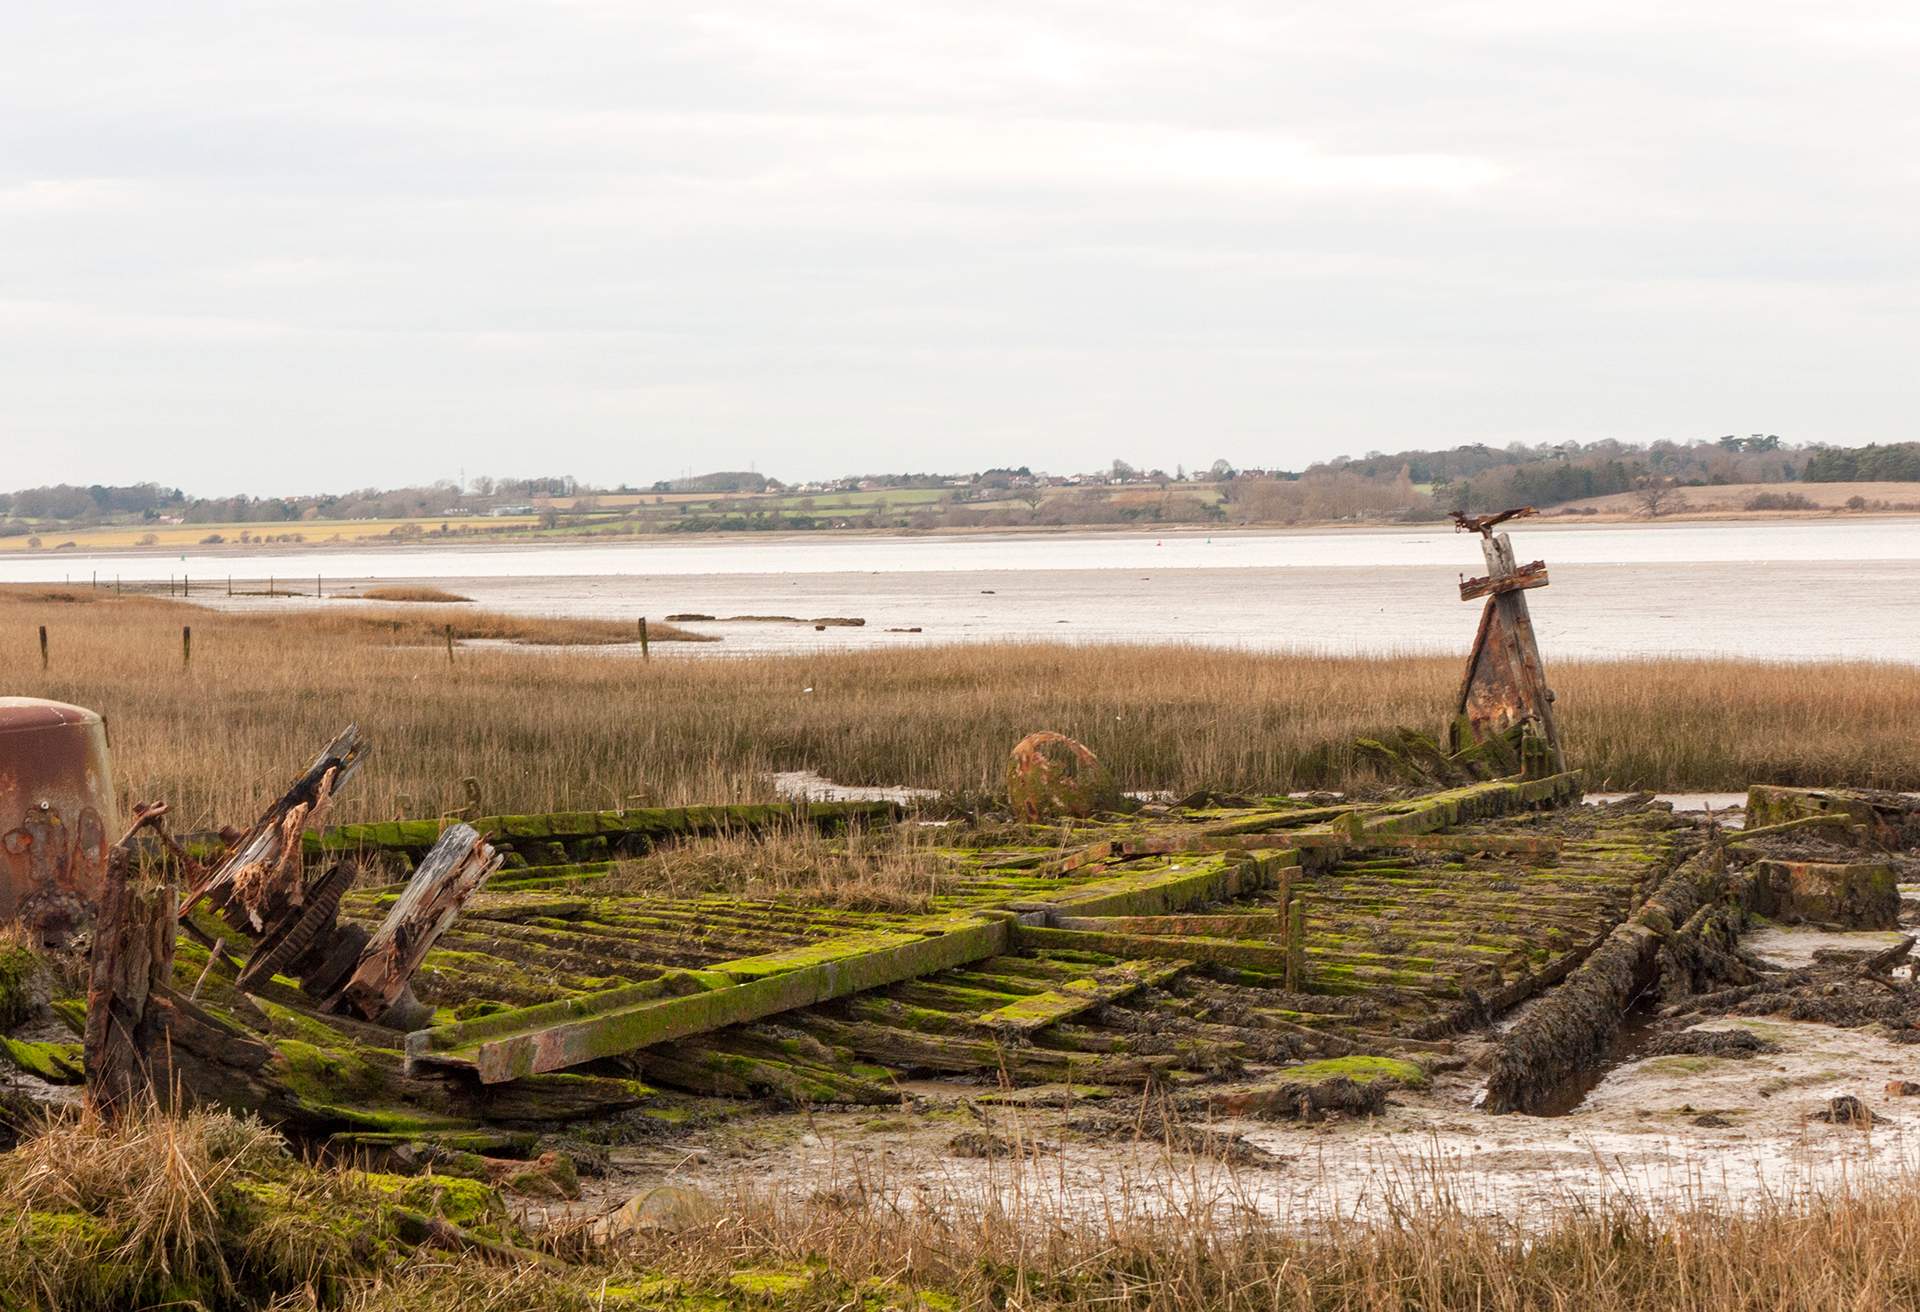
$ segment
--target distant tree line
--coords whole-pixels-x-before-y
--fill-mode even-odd
[[[1895,481],[1920,481],[1920,441],[1884,445],[1873,444],[1860,448],[1824,448],[1813,453],[1809,459],[1803,476],[1807,482]]]
[[[755,471],[718,471],[651,483],[647,492],[714,497],[704,505],[629,506],[608,518],[600,498],[639,491],[631,486],[595,487],[565,475],[494,477],[306,496],[196,498],[164,485],[56,485],[0,494],[0,535],[18,536],[44,525],[162,522],[274,525],[316,520],[429,519],[539,505],[543,528],[623,533],[765,529],[1007,527],[1082,524],[1267,523],[1336,520],[1431,520],[1455,510],[1479,513],[1525,504],[1546,508],[1592,497],[1628,493],[1652,516],[1683,503],[1685,487],[1754,483],[1920,481],[1920,441],[1852,448],[1786,444],[1778,435],[1757,433],[1702,441],[1473,444],[1336,458],[1297,471],[1237,470],[1224,459],[1169,474],[1115,459],[1108,468],[1067,479],[1036,475],[1028,465],[998,467],[969,475],[902,473],[839,478],[794,489]],[[851,508],[815,507],[812,488],[827,497],[852,490],[939,491],[938,498]],[[773,507],[758,497],[790,493]]]

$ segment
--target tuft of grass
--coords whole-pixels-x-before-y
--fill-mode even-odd
[[[411,1252],[409,1215],[436,1214],[491,1242],[517,1239],[497,1195],[470,1180],[375,1175],[353,1169],[322,1169],[295,1159],[284,1139],[257,1121],[212,1110],[165,1116],[150,1108],[108,1122],[85,1110],[50,1120],[0,1158],[0,1307],[89,1312],[165,1306],[236,1308],[336,1306],[353,1286],[374,1282],[397,1269]],[[441,1196],[457,1183],[461,1197],[481,1194],[489,1212],[485,1225],[441,1206]]]

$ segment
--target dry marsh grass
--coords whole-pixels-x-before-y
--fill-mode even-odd
[[[76,1312],[137,1307],[416,1309],[684,1309],[753,1306],[816,1312],[852,1308],[909,1312],[1184,1312],[1195,1307],[1237,1312],[1599,1312],[1630,1308],[1738,1312],[1905,1308],[1920,1301],[1920,1179],[1897,1173],[1845,1192],[1767,1199],[1744,1211],[1702,1204],[1658,1213],[1626,1201],[1590,1206],[1531,1203],[1521,1219],[1488,1218],[1452,1204],[1442,1181],[1377,1224],[1335,1220],[1299,1229],[1230,1205],[1200,1170],[1191,1189],[1111,1196],[1101,1208],[1067,1211],[1033,1194],[890,1200],[843,1188],[788,1202],[745,1189],[688,1226],[641,1233],[610,1250],[576,1229],[545,1235],[543,1263],[492,1263],[471,1252],[416,1250],[411,1257],[383,1240],[394,1220],[388,1206],[433,1195],[432,1177],[375,1188],[357,1172],[305,1168],[259,1125],[216,1113],[173,1118],[141,1116],[110,1126],[83,1115],[53,1123],[0,1160],[0,1305]]]
[[[933,910],[932,898],[958,882],[951,862],[938,855],[943,832],[909,825],[873,830],[853,828],[840,838],[828,839],[812,828],[787,828],[761,834],[727,835],[661,847],[641,858],[620,862],[601,886],[605,892],[649,892],[684,898],[713,892],[748,899],[785,899],[852,910],[918,913]]]
[[[361,633],[403,643],[440,643],[450,629],[456,642],[483,641],[538,646],[638,645],[637,628],[617,621],[558,617],[526,617],[457,609],[380,610],[371,608],[319,613],[308,611],[268,619],[308,638],[323,639],[330,634],[350,638]],[[715,640],[672,625],[649,624],[649,642],[707,642]]]
[[[421,586],[386,586],[371,588],[357,594],[338,594],[337,599],[351,599],[405,603],[471,603],[472,598],[437,588]]]
[[[120,785],[128,794],[172,801],[183,825],[237,822],[249,815],[346,722],[357,721],[376,746],[377,758],[341,803],[341,820],[428,814],[466,802],[460,780],[475,777],[488,811],[615,806],[642,792],[661,803],[766,799],[768,771],[810,767],[839,782],[974,791],[995,788],[1009,747],[1033,728],[1052,728],[1089,742],[1129,788],[1273,789],[1338,786],[1369,777],[1350,742],[1404,724],[1434,728],[1457,687],[1459,660],[1426,656],[1376,659],[1160,646],[977,645],[890,652],[642,662],[630,652],[462,649],[448,662],[443,629],[506,643],[627,638],[617,622],[523,619],[452,610],[304,610],[265,615],[215,612],[154,598],[73,592],[69,603],[40,590],[0,592],[0,663],[9,693],[52,697],[94,707],[110,717]],[[1738,789],[1753,781],[1920,788],[1920,668],[1889,664],[1817,665],[1685,660],[1614,662],[1554,661],[1551,666],[1571,755],[1594,788]],[[36,625],[50,627],[51,667],[41,672]],[[179,627],[194,626],[193,664],[182,667]]]
[[[728,1291],[741,1270],[785,1272],[798,1287],[782,1307],[853,1307],[1022,1309],[1026,1312],[1416,1312],[1611,1312],[1625,1308],[1719,1312],[1914,1307],[1920,1298],[1920,1204],[1909,1176],[1850,1193],[1768,1201],[1747,1212],[1704,1205],[1659,1214],[1625,1201],[1595,1207],[1541,1200],[1510,1221],[1467,1212],[1440,1198],[1406,1202],[1385,1224],[1332,1220],[1301,1230],[1247,1212],[1225,1217],[1207,1198],[1156,1198],[1154,1212],[1114,1199],[1101,1211],[1062,1211],[1030,1198],[962,1211],[834,1200],[779,1204],[749,1197],[729,1199],[722,1219],[702,1233],[646,1236],[625,1256],[632,1269],[687,1293]]]

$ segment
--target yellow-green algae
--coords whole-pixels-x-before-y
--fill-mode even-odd
[[[1310,1082],[1343,1077],[1359,1083],[1367,1083],[1381,1079],[1389,1079],[1409,1087],[1423,1087],[1428,1081],[1427,1072],[1418,1064],[1407,1059],[1368,1055],[1356,1055],[1320,1060],[1286,1068],[1280,1074],[1288,1080]]]

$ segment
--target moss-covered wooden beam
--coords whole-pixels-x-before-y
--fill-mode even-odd
[[[920,932],[897,931],[846,937],[766,956],[721,963],[708,970],[675,972],[655,981],[417,1031],[407,1037],[409,1066],[471,1069],[487,1084],[554,1070],[806,1006],[997,955],[1007,946],[1010,921],[1000,917],[928,923]]]

